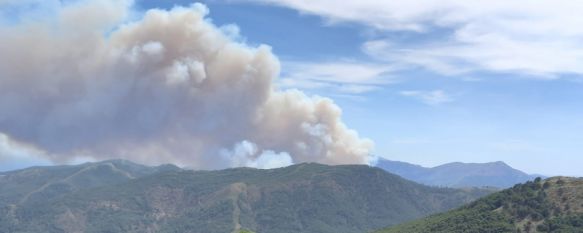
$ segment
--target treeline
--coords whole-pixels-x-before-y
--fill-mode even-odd
[[[401,232],[411,233],[415,232],[446,232],[450,233],[459,232],[527,232],[583,233],[583,214],[573,214],[568,201],[572,192],[569,187],[574,185],[560,179],[551,179],[544,181],[539,177],[534,180],[527,182],[488,196],[461,208],[448,212],[440,214],[380,231],[384,233]]]

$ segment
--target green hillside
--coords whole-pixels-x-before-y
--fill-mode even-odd
[[[145,166],[124,160],[110,160],[97,163],[87,163],[79,165],[69,166],[58,166],[36,167],[8,172],[0,173],[0,206],[15,205],[31,205],[38,202],[42,202],[81,190],[122,183],[137,178],[165,171],[176,171],[181,169],[172,165],[165,165],[154,167]]]
[[[115,176],[111,174],[126,174],[113,169],[106,163],[105,167],[101,164],[91,164],[78,167],[59,167],[35,168],[1,176],[2,187],[19,187],[14,189],[0,189],[3,205],[0,209],[0,228],[9,232],[190,232],[213,233],[238,232],[277,233],[297,232],[340,233],[365,232],[385,226],[404,222],[460,206],[490,192],[474,188],[465,190],[427,187],[408,181],[379,169],[361,165],[331,166],[316,164],[303,164],[277,169],[264,170],[245,168],[230,169],[218,171],[191,171],[176,169],[165,169],[139,176]],[[89,173],[83,172],[86,182],[70,182],[71,177],[80,179],[79,172],[96,166],[104,171]],[[44,201],[29,201],[39,193],[43,193]],[[49,192],[47,187],[65,182],[67,187],[60,189],[58,185]],[[30,196],[25,202],[15,196]],[[109,182],[97,182],[103,178]]]
[[[417,220],[379,231],[377,233],[393,233],[452,232],[463,232],[468,233],[477,232],[563,232],[568,233],[583,232],[583,179],[560,177],[543,180],[537,179],[533,182],[528,182],[488,196],[463,207],[444,213],[434,215],[423,219]]]

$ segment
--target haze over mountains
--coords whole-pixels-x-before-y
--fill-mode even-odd
[[[387,160],[381,158],[376,165],[378,167],[407,179],[423,184],[434,186],[449,187],[482,187],[486,186],[500,188],[507,188],[519,183],[535,179],[538,175],[530,175],[513,168],[501,161],[488,163],[468,163],[454,162],[430,168],[403,162]]]
[[[9,232],[205,232],[236,232],[245,229],[260,233],[315,232],[323,233],[366,232],[386,226],[400,223],[460,206],[491,192],[483,189],[459,189],[428,187],[406,180],[377,168],[361,165],[331,166],[309,163],[268,170],[241,168],[213,171],[189,171],[170,165],[155,167],[144,166],[121,160],[108,161],[71,166],[36,167],[15,171],[0,173],[0,228]]]

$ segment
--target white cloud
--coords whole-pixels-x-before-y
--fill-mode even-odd
[[[368,85],[357,85],[359,84],[354,85],[350,84],[352,85],[343,85],[339,87],[339,90],[344,93],[351,94],[358,94],[373,91],[379,89],[379,87],[378,86]]]
[[[400,94],[407,97],[412,97],[428,105],[430,105],[434,106],[454,101],[454,99],[449,95],[442,90],[425,91],[413,90],[411,91],[401,91]]]
[[[369,0],[340,2],[332,0],[253,0],[251,1],[278,5],[293,8],[308,14],[320,15],[332,23],[351,22],[361,23],[377,30],[386,32],[395,31],[412,32],[415,36],[424,38],[423,42],[405,41],[397,41],[381,38],[368,42],[364,47],[366,51],[385,60],[424,67],[446,74],[458,74],[471,71],[485,71],[519,73],[545,78],[552,78],[565,73],[583,74],[583,39],[583,2],[568,0],[543,0],[539,1],[521,0],[508,1],[504,0],[480,1],[455,0],[433,1],[428,0],[388,1]],[[431,32],[440,29],[447,32],[446,36],[433,37]]]
[[[390,66],[371,63],[361,63],[350,61],[318,62],[311,63],[305,62],[284,61],[283,66],[284,74],[282,78],[279,82],[279,86],[283,88],[318,89],[328,89],[345,94],[359,94],[372,91],[380,88],[381,86],[394,82],[394,78],[389,74],[396,69]]]

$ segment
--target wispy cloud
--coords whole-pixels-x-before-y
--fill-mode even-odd
[[[360,94],[376,90],[387,84],[394,82],[394,77],[390,74],[395,68],[390,66],[371,63],[348,61],[318,62],[308,62],[284,61],[283,64],[284,75],[279,81],[279,86],[283,88],[318,89],[325,89],[344,94]]]
[[[402,91],[401,90],[400,95],[414,98],[420,101],[425,104],[434,106],[454,101],[453,97],[452,97],[442,90],[425,91],[415,90],[411,90],[409,91]]]
[[[330,23],[354,22],[360,23],[380,32],[408,32],[414,37],[423,37],[423,40],[410,40],[398,41],[380,36],[372,39],[363,46],[366,52],[384,60],[423,67],[442,73],[452,75],[474,71],[504,72],[524,74],[537,78],[554,78],[562,74],[583,74],[583,44],[581,40],[583,36],[583,17],[580,13],[583,9],[583,2],[567,0],[546,0],[533,2],[528,0],[508,1],[504,0],[482,1],[449,0],[443,1],[414,0],[410,1],[384,1],[368,0],[339,3],[331,0],[252,0],[250,1],[289,7],[308,14],[320,15]],[[445,35],[436,36],[431,33],[437,30],[446,32]]]

